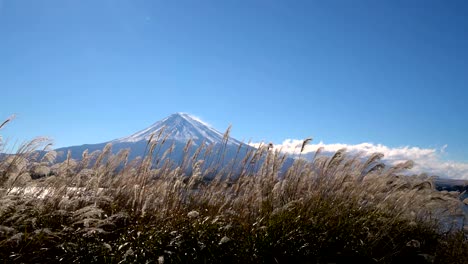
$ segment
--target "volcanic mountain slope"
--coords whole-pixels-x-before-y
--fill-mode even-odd
[[[200,145],[203,141],[207,144],[222,144],[224,141],[224,135],[197,118],[185,113],[175,113],[155,123],[151,126],[132,135],[111,141],[111,143],[129,143],[133,142],[146,141],[150,139],[151,135],[155,135],[160,133],[162,129],[164,134],[169,136],[168,139],[186,143],[190,138],[195,145]],[[243,143],[232,138],[228,138],[228,145],[240,145]]]
[[[238,161],[242,160],[247,152],[254,150],[254,148],[228,136],[223,134],[197,118],[185,113],[175,113],[155,123],[149,127],[135,133],[131,135],[110,141],[96,144],[87,144],[56,149],[64,154],[60,156],[59,161],[65,159],[69,150],[73,159],[80,160],[82,154],[86,149],[90,153],[94,151],[101,150],[110,142],[112,145],[112,152],[115,153],[123,149],[130,149],[129,159],[133,159],[139,156],[144,156],[147,150],[149,139],[153,142],[158,142],[156,148],[158,152],[153,155],[161,155],[172,146],[173,150],[167,157],[176,163],[180,163],[185,155],[184,151],[191,155],[195,152],[196,149],[202,147],[203,154],[208,149],[210,149],[211,155],[207,156],[200,155],[200,159],[207,158],[204,162],[219,163],[223,163],[215,165],[225,165],[234,159]],[[186,148],[188,140],[190,140],[190,146]]]

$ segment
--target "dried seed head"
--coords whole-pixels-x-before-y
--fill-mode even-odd
[[[5,120],[1,125],[0,123],[0,129],[15,118],[15,115],[13,115],[11,116]]]
[[[302,144],[300,153],[302,153],[304,150],[305,146],[311,142],[312,140],[312,138],[308,138],[304,140]]]
[[[225,236],[220,240],[219,245],[220,245],[224,244],[232,240],[228,237],[226,236]]]
[[[188,217],[192,219],[197,218],[198,218],[200,214],[198,213],[200,212],[193,210],[195,211],[190,211],[187,215]]]
[[[158,264],[164,264],[164,256],[159,256],[158,259]]]

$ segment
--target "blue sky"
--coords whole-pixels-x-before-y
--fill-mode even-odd
[[[443,149],[443,159],[468,163],[468,15],[468,1],[383,1],[363,1],[191,0],[182,1],[124,0],[0,0],[0,121],[15,113],[17,119],[0,132],[4,138],[21,141],[38,136],[50,136],[57,147],[107,141],[133,133],[174,112],[189,112],[222,130],[233,124],[232,136],[242,140],[282,142],[286,139],[299,139],[312,136],[316,142],[355,144],[367,142],[393,147],[410,146],[432,149]]]

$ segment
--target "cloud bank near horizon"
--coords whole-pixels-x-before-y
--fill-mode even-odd
[[[384,154],[383,162],[393,165],[410,160],[414,161],[414,167],[409,171],[415,174],[425,173],[443,178],[463,179],[468,180],[468,163],[449,161],[443,159],[447,145],[439,149],[414,147],[406,146],[393,148],[380,144],[367,143],[355,144],[356,145],[338,143],[332,144],[326,144],[320,141],[319,143],[306,145],[302,154],[306,157],[312,157],[319,148],[323,148],[323,153],[333,153],[341,149],[346,149],[349,154],[361,154],[364,156],[369,156],[374,153],[378,152]],[[298,155],[301,149],[303,140],[293,139],[286,139],[280,144],[274,144],[274,149],[279,150],[285,153],[293,155]],[[250,145],[257,147],[263,143],[251,143]]]

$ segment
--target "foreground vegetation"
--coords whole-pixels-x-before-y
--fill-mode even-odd
[[[298,160],[285,171],[282,165],[286,158],[267,145],[249,153],[245,159],[239,161],[243,168],[241,175],[229,175],[228,170],[216,170],[218,176],[209,181],[204,177],[213,174],[212,168],[205,168],[199,159],[205,148],[185,156],[183,164],[174,164],[167,160],[156,165],[154,159],[160,137],[156,135],[148,144],[147,155],[142,159],[127,161],[128,151],[122,151],[114,155],[109,144],[100,152],[83,154],[82,160],[76,161],[69,158],[60,163],[54,163],[57,152],[33,152],[44,147],[44,141],[39,139],[24,145],[16,155],[0,157],[0,260],[4,263],[53,263],[57,262],[94,263],[351,263],[468,263],[468,240],[462,229],[451,225],[451,219],[460,215],[459,193],[435,191],[432,179],[424,175],[406,177],[404,173],[411,165],[410,161],[393,167],[384,166],[379,153],[365,159],[359,156],[349,156],[343,149],[330,157],[318,154],[312,161]]]

